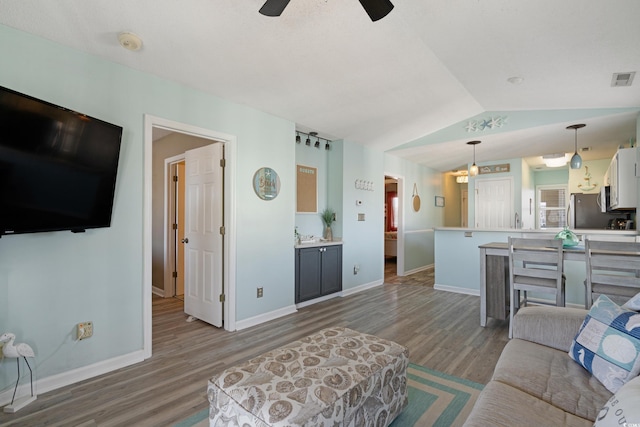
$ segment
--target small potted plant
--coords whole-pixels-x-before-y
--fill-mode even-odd
[[[325,226],[324,234],[324,238],[329,241],[333,241],[331,225],[335,220],[335,211],[329,208],[326,208],[322,211],[321,216],[322,220]]]

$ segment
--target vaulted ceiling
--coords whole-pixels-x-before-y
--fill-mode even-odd
[[[67,0],[45,1],[1,0],[0,23],[112,61],[193,87],[202,91],[294,121],[302,131],[316,131],[329,139],[342,139],[413,159],[442,172],[467,164],[473,151],[464,143],[475,138],[484,142],[477,147],[477,162],[573,151],[574,134],[565,127],[576,122],[588,125],[577,134],[580,145],[592,148],[582,158],[602,158],[612,155],[616,147],[635,138],[640,101],[640,75],[631,87],[611,87],[612,73],[640,71],[640,2],[636,0],[547,0],[525,1],[503,0],[392,0],[396,8],[385,18],[372,23],[357,0],[292,0],[280,18],[266,17],[257,13],[264,0]],[[144,41],[142,49],[134,53],[120,48],[116,35],[123,30],[137,33]],[[514,84],[508,81],[512,76],[522,79]]]

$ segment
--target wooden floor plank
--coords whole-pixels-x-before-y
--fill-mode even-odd
[[[153,297],[153,356],[144,362],[38,396],[36,401],[15,414],[0,413],[0,425],[13,426],[169,426],[207,407],[206,388],[208,378],[216,372],[329,326],[344,326],[395,341],[409,348],[411,362],[480,383],[486,383],[490,379],[498,357],[507,341],[507,322],[490,321],[487,328],[479,327],[479,297],[433,290],[433,270],[402,277],[387,275],[384,285],[342,298],[336,298],[300,309],[297,313],[248,329],[231,333],[200,322],[186,322],[182,300]]]

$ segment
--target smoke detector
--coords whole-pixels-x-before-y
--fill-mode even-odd
[[[135,34],[130,32],[122,32],[118,34],[118,40],[120,45],[124,48],[131,51],[137,51],[141,49],[143,43],[141,38]]]
[[[636,72],[625,72],[623,73],[614,73],[612,77],[611,86],[614,87],[620,87],[631,86]]]

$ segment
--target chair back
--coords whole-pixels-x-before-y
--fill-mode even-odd
[[[594,293],[607,295],[614,298],[618,297],[627,299],[640,291],[640,242],[623,242],[601,241],[586,239],[585,244],[586,267],[587,271],[586,289],[587,307],[591,306]]]
[[[517,282],[523,278],[544,279],[554,279],[557,283],[557,287],[559,290],[562,282],[563,265],[562,240],[558,239],[520,238],[510,237],[509,244],[510,272],[512,279]],[[536,284],[535,280],[530,282]]]

